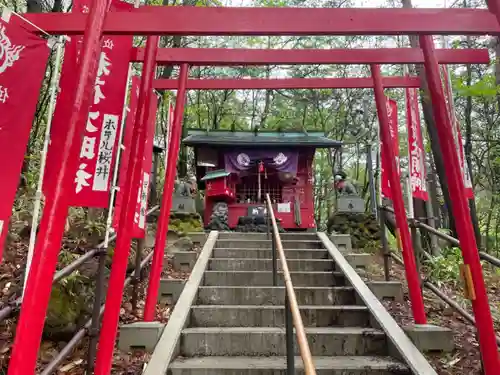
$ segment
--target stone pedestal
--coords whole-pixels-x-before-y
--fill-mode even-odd
[[[174,270],[182,272],[190,272],[193,268],[197,260],[197,253],[193,251],[176,251],[172,253],[172,259]]]
[[[404,296],[401,282],[397,281],[371,281],[366,284],[379,300],[389,300],[397,302],[404,302]]]
[[[165,326],[166,325],[158,322],[136,322],[134,323],[120,326],[120,331],[118,344],[118,348],[122,351],[128,352],[134,349],[142,349],[148,352],[153,352]]]
[[[186,280],[178,279],[160,279],[160,303],[167,305],[174,305],[179,298],[183,290]]]
[[[194,197],[178,196],[174,195],[172,198],[172,203],[171,212],[175,212],[196,213],[196,203]]]
[[[330,239],[337,247],[342,253],[351,252],[352,250],[351,236],[348,234],[331,234]]]
[[[346,196],[341,196],[337,198],[337,212],[361,213],[365,211],[365,203],[364,199],[356,195],[344,195]]]
[[[453,332],[450,329],[429,324],[425,324],[423,325],[415,325],[404,327],[405,332],[419,350],[423,352],[450,352],[454,350]]]

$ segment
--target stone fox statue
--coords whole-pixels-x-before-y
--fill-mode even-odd
[[[195,195],[197,190],[196,183],[196,179],[195,177],[191,177],[186,181],[176,181],[175,192],[177,196],[191,197]]]
[[[348,180],[347,181],[347,176],[344,171],[340,171],[335,173],[334,180],[334,186],[338,193],[342,195],[358,195],[357,191],[354,185]]]

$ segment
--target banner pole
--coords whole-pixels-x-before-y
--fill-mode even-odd
[[[407,196],[408,204],[408,210],[409,218],[414,219],[413,195],[413,191],[411,181],[411,147],[408,147],[408,151],[407,155],[408,159],[407,168],[407,182],[406,180],[408,198]],[[411,114],[409,111],[410,105],[408,92],[408,88],[406,88],[404,98],[405,96],[405,115],[407,127],[412,125],[408,121]],[[408,65],[403,65],[403,74],[405,77],[409,75]],[[407,129],[408,133],[409,135],[409,129]]]
[[[109,245],[109,240],[112,230],[112,222],[114,210],[114,205],[116,197],[117,192],[119,191],[119,187],[117,186],[118,178],[118,173],[122,151],[125,147],[122,142],[123,142],[125,123],[126,116],[129,109],[127,105],[127,99],[128,89],[130,84],[130,80],[132,75],[132,66],[130,63],[127,76],[127,84],[125,89],[122,115],[121,124],[118,141],[118,145],[117,150],[112,182],[110,192],[110,199],[108,208],[108,212],[106,224],[106,229],[103,248],[107,249]]]
[[[47,113],[47,122],[43,147],[41,152],[40,171],[35,197],[29,243],[26,267],[25,271],[23,289],[21,297],[21,301],[23,299],[32,262],[38,225],[38,220],[40,213],[42,196],[43,196],[42,190],[49,143],[50,143],[50,133],[56,104],[56,100],[60,75],[59,71],[61,65],[63,48],[67,37],[61,36],[59,38],[58,37],[54,68],[54,73],[51,78],[49,103]]]
[[[400,238],[403,258],[414,320],[416,324],[426,324],[427,320],[420,286],[420,282],[416,267],[415,258],[407,219],[404,204],[400,178],[395,157],[395,152],[393,143],[391,139],[386,99],[379,65],[372,65],[371,68],[374,85],[375,100],[379,119],[380,128],[381,144],[388,159],[387,167],[395,213],[397,226],[397,238]]]
[[[163,191],[162,200],[156,233],[154,251],[144,311],[144,321],[153,321],[155,317],[156,306],[159,290],[161,274],[163,269],[163,262],[168,230],[173,191],[180,145],[180,139],[182,135],[182,124],[184,109],[186,98],[186,89],[189,69],[187,64],[182,64],[180,68],[178,88],[173,122],[170,131],[171,136],[169,141],[165,172],[165,183]]]

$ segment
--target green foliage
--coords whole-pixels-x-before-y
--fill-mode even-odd
[[[85,223],[84,228],[89,233],[96,234],[100,236],[103,236],[106,230],[106,223],[97,221],[90,220]]]
[[[368,240],[363,248],[364,252],[370,253],[372,254],[376,254],[380,252],[381,244],[380,240]]]
[[[172,214],[170,218],[169,227],[169,231],[174,232],[180,236],[184,236],[188,233],[193,232],[201,232],[203,229],[202,225],[201,218],[198,214]]]
[[[463,77],[459,77],[454,80],[453,86],[457,94],[462,96],[483,97],[494,97],[500,93],[499,87],[496,84],[496,77],[492,74],[485,75],[479,80],[472,85],[468,86]]]
[[[426,266],[428,269],[428,275],[430,280],[439,286],[443,283],[448,283],[456,285],[460,282],[460,265],[464,263],[460,249],[456,247],[443,248],[441,255],[434,257],[426,262]]]
[[[50,337],[73,329],[83,314],[87,313],[93,298],[93,281],[86,276],[82,274],[77,270],[54,285],[52,291],[48,309],[45,331],[45,335]],[[67,250],[62,250],[58,260],[61,268],[70,263],[80,256]]]

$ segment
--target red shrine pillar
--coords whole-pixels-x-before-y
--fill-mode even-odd
[[[410,233],[404,204],[399,172],[397,168],[395,157],[395,151],[391,139],[388,114],[385,94],[379,65],[372,65],[371,68],[374,85],[375,98],[379,121],[382,147],[390,162],[387,163],[388,173],[396,220],[397,227],[396,232],[401,240],[402,252],[409,291],[413,316],[416,324],[426,324],[426,317],[421,289],[419,276],[417,270],[411,237]]]
[[[494,14],[497,19],[497,20],[500,25],[500,0],[487,0],[487,5],[490,12]]]
[[[108,9],[108,0],[94,0],[87,18],[83,41],[82,53],[74,89],[71,114],[68,120],[67,137],[61,151],[62,164],[58,170],[56,177],[55,189],[51,198],[46,201],[38,233],[32,266],[28,279],[15,338],[14,346],[8,370],[8,375],[30,375],[35,373],[37,357],[52,287],[53,278],[56,268],[69,207],[66,194],[73,182],[74,174],[74,168],[79,154],[74,153],[72,145],[81,142],[85,126],[80,126],[82,121],[87,120],[90,103],[90,93],[89,84],[93,86],[95,80],[97,61],[101,48],[101,39],[104,23]]]
[[[435,54],[434,43],[431,36],[420,36],[420,47],[423,49],[425,72],[432,102],[433,115],[435,120],[446,170],[446,178],[452,205],[451,210],[453,214],[464,261],[465,275],[471,275],[465,278],[465,287],[470,297],[476,321],[476,325],[485,374],[490,375],[498,374],[500,367],[496,338],[479,256],[478,250],[466,195],[463,177],[455,145],[451,123],[445,100],[438,63]]]
[[[168,150],[167,164],[165,174],[165,181],[159,218],[157,226],[153,258],[147,292],[144,314],[144,321],[154,321],[161,275],[163,268],[163,262],[172,202],[172,197],[176,173],[176,169],[182,133],[182,124],[186,94],[186,89],[189,69],[187,64],[183,63],[180,68],[176,101],[174,112],[174,117],[171,132],[171,140]]]
[[[123,198],[123,208],[120,214],[116,244],[112,263],[98,348],[95,371],[95,375],[106,375],[110,374],[117,330],[126,274],[129,253],[132,239],[131,234],[135,211],[145,144],[150,111],[150,105],[152,98],[152,89],[155,76],[156,59],[158,48],[159,36],[149,36],[147,41],[136,115],[131,144],[131,150]]]

